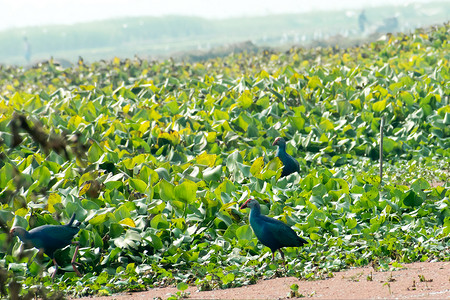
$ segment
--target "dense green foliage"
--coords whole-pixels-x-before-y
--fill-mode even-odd
[[[137,290],[168,284],[195,284],[201,289],[222,288],[249,284],[262,277],[292,275],[304,278],[320,277],[343,268],[370,264],[384,268],[391,261],[404,262],[449,259],[450,208],[449,204],[450,126],[450,26],[446,25],[429,31],[418,30],[414,34],[394,36],[356,48],[292,49],[286,53],[264,52],[257,55],[240,54],[194,64],[117,59],[63,69],[51,61],[31,69],[0,67],[0,136],[1,140],[0,195],[0,285],[5,286],[15,279],[29,292],[41,286],[80,295],[95,293],[106,294],[122,290]],[[7,231],[15,225],[35,227],[40,225],[66,223],[74,211],[83,223],[79,235],[82,279],[71,273],[59,274],[54,282],[50,281],[51,261],[38,255],[36,249],[22,251],[18,240],[9,238]],[[270,250],[258,243],[249,226],[246,211],[240,211],[239,204],[250,197],[259,198],[263,213],[285,221],[311,243],[300,249],[286,248],[286,270],[271,262]],[[273,139],[282,135],[288,142],[287,151],[299,160],[302,172],[278,180],[280,162],[274,155]],[[381,184],[377,173],[380,118],[385,117],[384,138],[385,173]],[[57,260],[70,271],[70,258],[74,248],[67,247],[57,255]]]

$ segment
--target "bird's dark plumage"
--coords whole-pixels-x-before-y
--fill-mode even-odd
[[[252,228],[256,236],[261,243],[271,249],[272,253],[273,260],[275,253],[278,249],[284,260],[284,254],[281,249],[283,247],[299,247],[308,243],[306,240],[298,236],[293,229],[281,221],[262,215],[261,214],[259,201],[253,199],[249,199],[241,206],[241,210],[247,207],[251,209],[249,220]]]
[[[73,237],[78,233],[80,224],[74,224],[75,214],[73,214],[69,222],[64,225],[45,225],[37,227],[29,231],[21,227],[12,228],[11,233],[12,236],[18,236],[27,246],[31,246],[41,250],[52,259],[56,267],[53,277],[55,276],[58,268],[54,256],[55,251],[64,247],[72,243]],[[74,270],[80,277],[81,275],[75,267],[75,260],[78,250],[78,245],[77,247],[72,262]]]
[[[282,177],[286,176],[295,172],[299,172],[300,170],[299,162],[286,152],[286,143],[284,139],[280,137],[277,137],[273,143],[273,145],[278,145],[278,150],[277,148],[276,156],[280,159],[283,164],[283,170],[281,174],[281,178]]]

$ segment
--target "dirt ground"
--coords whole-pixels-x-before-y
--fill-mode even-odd
[[[377,272],[371,267],[357,268],[335,273],[333,278],[315,281],[305,281],[292,277],[263,280],[254,285],[229,289],[198,292],[196,287],[191,287],[187,289],[189,299],[289,299],[290,286],[295,283],[299,285],[299,297],[327,299],[450,299],[450,262],[420,262],[409,264],[402,264],[404,268],[400,270],[381,272]],[[166,299],[172,295],[176,295],[177,289],[173,287],[157,288],[143,292],[113,295],[108,297],[96,297],[95,300],[122,300],[129,299],[133,300],[148,299]],[[81,298],[85,300],[94,298]]]

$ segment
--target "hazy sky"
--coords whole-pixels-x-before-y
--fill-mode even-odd
[[[429,0],[310,0],[274,0],[270,1],[262,0],[127,0],[45,0],[0,0],[0,30],[13,27],[21,27],[51,24],[70,24],[114,17],[135,16],[188,15],[209,18],[223,18],[241,16],[265,15],[275,13],[299,13],[313,10],[348,9],[359,9],[365,6],[378,6],[384,4],[404,5],[413,2],[428,2]]]

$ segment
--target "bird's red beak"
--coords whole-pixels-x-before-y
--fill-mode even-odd
[[[240,208],[240,209],[244,209],[248,207],[247,203],[248,205],[248,202],[252,199],[249,199],[243,204],[242,205]]]
[[[278,145],[279,138],[276,138],[273,143],[272,146],[277,145]]]

